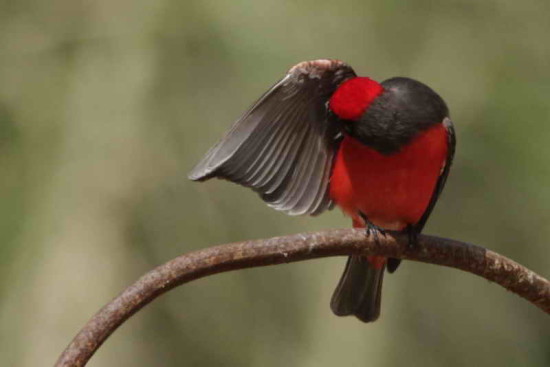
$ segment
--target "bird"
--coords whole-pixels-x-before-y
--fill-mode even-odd
[[[335,59],[319,59],[299,63],[289,69],[285,76],[264,93],[234,124],[218,143],[214,145],[191,171],[188,176],[192,181],[203,181],[213,178],[225,179],[256,191],[268,206],[290,215],[317,215],[337,205],[352,221],[353,227],[363,229],[378,242],[389,230],[407,233],[410,246],[414,246],[444,187],[454,156],[456,141],[454,127],[446,103],[434,90],[419,81],[405,77],[393,77],[380,83],[368,77],[358,76],[349,64]],[[353,255],[348,258],[346,266],[330,302],[333,313],[338,316],[353,316],[364,322],[372,322],[380,318],[381,294],[384,272],[393,273],[401,263],[400,259],[371,256]]]

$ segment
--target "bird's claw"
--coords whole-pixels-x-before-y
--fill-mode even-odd
[[[386,238],[386,231],[382,228],[372,224],[373,223],[369,223],[367,226],[366,230],[366,234],[369,238],[372,236],[377,243]]]
[[[382,228],[372,223],[365,214],[361,213],[359,213],[359,214],[363,220],[366,226],[366,235],[369,237],[373,236],[372,237],[374,238],[375,242],[379,243],[382,239],[382,238],[386,239],[386,231]]]

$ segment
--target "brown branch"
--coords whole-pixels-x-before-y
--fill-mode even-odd
[[[363,230],[345,229],[338,229],[314,233],[292,235],[264,240],[247,241],[208,248],[180,256],[158,267],[146,274],[98,312],[75,337],[57,361],[56,366],[84,366],[94,353],[118,326],[139,310],[157,297],[175,287],[195,279],[222,272],[245,268],[286,263],[331,256],[359,254],[388,256],[453,267],[475,274],[499,284],[510,291],[528,300],[546,313],[550,314],[550,282],[519,264],[501,255],[481,247],[453,240],[424,235],[419,236],[419,244],[413,251],[407,247],[407,237],[401,234],[387,235],[386,239],[378,243],[366,237]]]

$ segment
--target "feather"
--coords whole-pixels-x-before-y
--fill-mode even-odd
[[[354,71],[344,62],[333,60],[316,60],[301,63],[290,69],[286,76],[274,85],[241,117],[218,143],[208,151],[204,158],[196,165],[189,175],[189,179],[201,181],[215,177],[225,179],[255,190],[269,206],[291,215],[300,215],[305,214],[316,215],[333,206],[328,194],[328,189],[333,158],[338,146],[340,132],[335,119],[327,109],[327,103],[331,95],[342,82],[355,76]]]

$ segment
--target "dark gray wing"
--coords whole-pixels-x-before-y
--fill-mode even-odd
[[[189,179],[202,181],[214,177],[226,179],[255,190],[269,206],[292,215],[310,214],[315,215],[332,206],[328,191],[333,158],[338,145],[338,129],[327,109],[327,101],[342,81],[355,76],[354,71],[345,63],[334,60],[316,60],[301,63],[291,68],[285,77],[277,83],[267,92],[238,120],[224,137],[215,145],[189,174]]]

